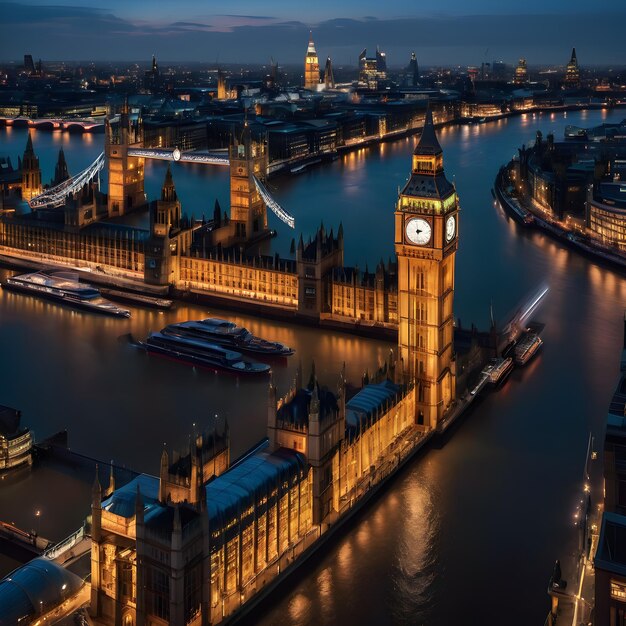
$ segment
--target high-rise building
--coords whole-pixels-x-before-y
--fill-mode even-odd
[[[105,133],[105,152],[109,165],[108,202],[109,216],[118,216],[126,213],[145,204],[144,181],[144,161],[142,157],[132,156],[128,154],[130,147],[143,147],[143,129],[141,119],[132,120],[127,100],[123,106],[117,124],[113,124],[107,118]]]
[[[435,427],[455,398],[456,388],[453,337],[454,324],[453,307],[455,276],[455,256],[458,238],[458,200],[455,188],[445,177],[443,165],[443,154],[434,129],[432,112],[428,109],[420,141],[414,151],[410,178],[399,196],[395,213],[395,246],[398,263],[398,315],[399,319],[398,352],[404,364],[406,376],[417,385],[416,414],[418,423],[431,428]]]
[[[24,54],[24,71],[28,74],[34,74],[35,72],[35,67],[32,55],[28,54]]]
[[[311,32],[304,63],[304,85],[305,89],[316,90],[320,80],[319,62]]]
[[[528,77],[527,64],[525,58],[520,58],[517,66],[515,70],[514,79],[514,84],[518,85],[522,85],[528,82]]]
[[[386,59],[386,54],[377,47],[375,57],[367,57],[367,50],[363,49],[359,56],[359,81],[371,89],[377,89],[379,85],[379,81],[385,80],[387,76],[386,72],[387,68]]]
[[[144,89],[152,93],[156,92],[160,87],[160,74],[157,63],[155,55],[152,55],[152,61],[151,68],[145,72],[144,77]]]
[[[21,191],[23,199],[29,201],[34,197],[42,193],[41,171],[38,158],[34,152],[31,135],[29,131],[26,147],[22,160],[22,184]]]
[[[566,67],[566,71],[563,84],[565,88],[576,88],[580,87],[580,72],[577,59],[576,52],[575,48],[573,48],[570,60]]]
[[[419,81],[419,70],[415,52],[411,52],[411,57],[409,63],[407,67],[407,84],[414,87],[418,85]]]
[[[324,73],[324,84],[327,89],[335,89],[335,82],[332,64],[331,58],[327,56]]]

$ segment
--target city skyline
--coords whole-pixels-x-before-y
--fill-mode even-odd
[[[340,14],[327,2],[322,2],[304,12],[282,2],[265,4],[261,15],[250,2],[238,4],[238,13],[229,12],[226,4],[214,3],[209,11],[191,0],[176,5],[176,14],[164,3],[148,9],[144,2],[128,5],[118,2],[103,3],[90,0],[59,5],[46,2],[32,3],[0,2],[2,15],[0,60],[18,60],[26,50],[36,58],[73,61],[116,61],[149,59],[153,53],[163,62],[201,61],[208,63],[266,63],[271,56],[282,64],[300,63],[308,33],[312,29],[320,57],[331,56],[336,63],[356,65],[359,52],[365,47],[372,49],[378,44],[386,51],[390,66],[403,66],[414,49],[422,65],[472,65],[499,60],[511,63],[524,56],[530,64],[566,64],[571,47],[577,47],[582,65],[619,64],[626,58],[620,32],[626,11],[619,2],[602,1],[602,11],[590,12],[582,2],[567,3],[568,13],[558,13],[558,6],[543,7],[538,1],[526,4],[524,8],[500,7],[487,0],[474,4],[469,15],[460,2],[449,0],[434,12],[427,6],[412,6],[400,0],[385,5],[385,18],[374,2],[343,3]]]

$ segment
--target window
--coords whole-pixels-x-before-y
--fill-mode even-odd
[[[622,602],[626,602],[626,583],[618,581],[611,579],[610,583],[611,587],[611,597]]]

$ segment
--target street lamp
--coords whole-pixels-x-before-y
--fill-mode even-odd
[[[41,510],[37,509],[35,512],[36,524],[36,533],[38,537],[40,530],[40,524]]]

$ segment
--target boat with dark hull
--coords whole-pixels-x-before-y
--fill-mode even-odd
[[[101,296],[99,290],[90,285],[79,282],[75,274],[64,272],[33,272],[8,278],[1,284],[4,289],[15,291],[45,298],[75,308],[92,312],[119,317],[130,318],[130,311],[119,307]]]
[[[270,366],[263,363],[255,363],[244,360],[241,353],[198,339],[187,337],[166,334],[162,332],[154,332],[149,335],[145,341],[135,343],[150,353],[189,364],[214,370],[226,371],[236,374],[256,375],[270,373]]]
[[[201,321],[190,321],[168,325],[162,330],[162,334],[177,336],[195,338],[258,357],[286,357],[295,353],[293,349],[281,343],[264,340],[251,334],[247,329],[227,320],[215,318],[209,318]]]

